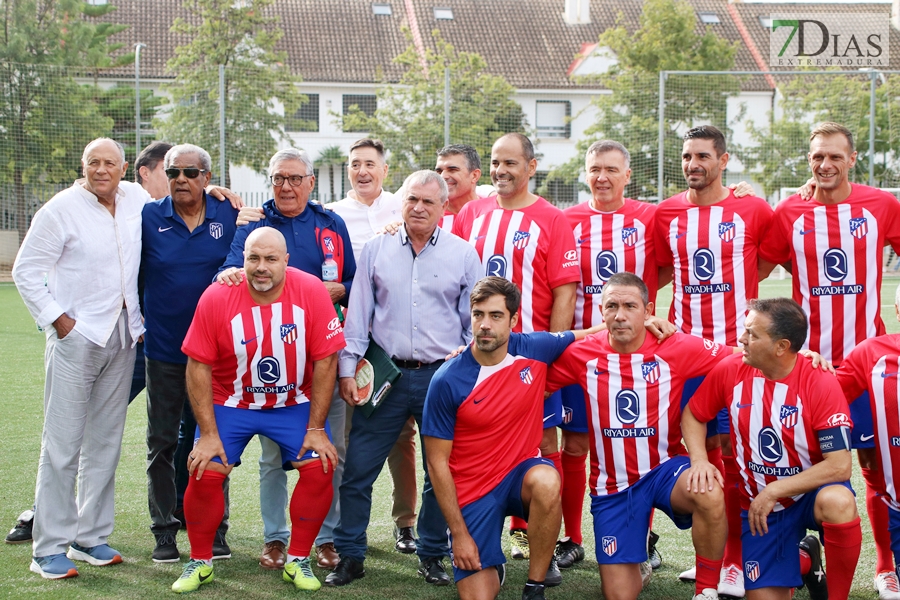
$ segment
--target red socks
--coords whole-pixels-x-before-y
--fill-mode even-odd
[[[712,449],[707,450],[708,460],[712,465],[716,467],[723,476],[725,476],[725,467],[723,463],[723,456],[721,447],[717,447]]]
[[[864,468],[860,470],[866,483],[866,505],[875,543],[876,555],[876,564],[875,573],[890,572],[894,570],[893,556],[890,548],[889,515],[887,506],[881,497],[885,495],[883,476],[878,468],[870,469]]]
[[[739,487],[742,480],[735,456],[723,456],[723,460],[725,472],[725,486],[724,490],[726,511],[726,517],[728,525],[728,533],[723,561],[724,565],[735,565],[741,568],[742,564],[742,554],[741,537],[742,525]]]
[[[696,555],[696,571],[695,594],[701,594],[704,589],[717,589],[720,577],[720,573],[723,563],[722,559],[716,560],[709,559]]]
[[[583,506],[586,490],[586,454],[577,456],[563,453],[561,459],[563,473],[562,504],[562,512],[565,525],[565,535],[575,543],[581,545],[583,541],[582,534],[582,522]]]
[[[827,585],[829,598],[835,600],[847,599],[851,587],[855,570],[858,562],[862,541],[859,517],[850,522],[842,524],[823,523],[824,539],[824,545],[827,567]]]
[[[224,514],[224,500],[223,483],[226,478],[226,474],[207,470],[198,481],[195,476],[190,476],[184,499],[184,510],[191,550],[191,559],[203,560],[207,561],[212,559],[212,549],[216,532]]]
[[[302,558],[310,555],[311,548],[329,510],[333,497],[332,472],[324,473],[321,462],[317,460],[303,465],[298,470],[299,478],[290,500],[291,534],[288,554]]]

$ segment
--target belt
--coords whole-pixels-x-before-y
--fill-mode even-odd
[[[417,360],[403,360],[392,357],[392,361],[400,368],[410,370],[417,370],[434,366],[438,366],[446,361],[443,359],[429,363],[425,363]]]

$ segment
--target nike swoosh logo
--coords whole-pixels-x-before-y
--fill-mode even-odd
[[[244,345],[245,345],[255,340],[259,336],[255,336],[255,337],[245,340],[241,340],[241,344]]]
[[[209,573],[211,574],[204,576],[201,572],[199,575],[198,573],[199,579],[199,580],[201,583],[212,577],[212,573]]]
[[[683,465],[679,467],[673,475],[673,478],[677,478],[679,474],[683,469],[687,468],[688,465]]]
[[[576,241],[577,244],[583,244],[589,238],[578,238]]]
[[[545,422],[555,416],[555,413],[551,413],[553,414],[548,415],[543,418],[543,422]]]
[[[860,438],[861,441],[864,442],[868,441],[874,438],[874,434],[872,434],[867,436],[865,435],[861,435]]]
[[[158,227],[158,232],[164,232],[174,228],[171,226],[167,228]]]
[[[473,401],[474,404],[478,404],[482,402],[482,401],[486,399],[486,397],[483,397],[483,398],[476,400]]]
[[[806,235],[814,231],[816,229],[814,228],[809,228],[811,229],[802,230],[800,231],[800,235]]]
[[[487,236],[483,235],[479,235],[481,236],[477,236],[473,239],[478,240],[483,239]]]
[[[608,372],[607,370],[603,370],[595,369],[594,372],[595,375],[602,375],[607,373]]]
[[[752,403],[742,404],[738,403],[740,404],[737,404],[737,408],[741,409],[744,408],[750,408],[753,406]]]
[[[677,234],[675,237],[675,239],[679,239],[685,236],[687,232],[682,232],[684,233]]]
[[[899,373],[900,375],[900,372],[892,372],[894,373],[883,372],[881,375],[882,378],[894,377],[898,376]]]

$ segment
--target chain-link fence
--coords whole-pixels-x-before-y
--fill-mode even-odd
[[[625,194],[654,202],[684,188],[680,159],[683,133],[692,126],[711,123],[727,131],[730,159],[725,181],[749,180],[771,202],[779,201],[782,189],[800,186],[810,176],[806,160],[809,132],[816,121],[840,121],[854,132],[859,158],[851,180],[887,188],[900,188],[900,72],[664,72],[656,79],[633,79],[643,92],[625,107],[607,90],[510,91],[506,102],[499,101],[482,86],[436,74],[420,86],[300,84],[304,102],[286,120],[285,132],[249,126],[222,109],[219,92],[230,79],[247,76],[238,69],[219,69],[220,84],[173,107],[167,88],[171,80],[112,77],[86,71],[34,65],[0,63],[3,91],[0,112],[0,229],[24,235],[32,214],[48,198],[80,176],[80,158],[84,145],[94,137],[110,136],[124,143],[131,164],[139,149],[155,139],[198,143],[172,126],[171,113],[176,107],[202,121],[206,149],[213,155],[214,183],[225,182],[251,205],[259,205],[272,193],[263,174],[273,152],[290,144],[307,150],[314,163],[317,180],[311,197],[324,203],[341,198],[351,189],[346,174],[347,151],[354,140],[372,133],[386,140],[390,169],[384,188],[394,191],[411,170],[434,167],[435,151],[447,142],[472,144],[482,156],[483,183],[488,183],[490,145],[500,134],[518,129],[535,140],[540,160],[535,185],[549,199],[561,206],[586,198],[581,154],[591,139],[606,137],[622,141],[631,152],[632,181]],[[249,143],[252,139],[255,152],[240,165],[228,159]]]

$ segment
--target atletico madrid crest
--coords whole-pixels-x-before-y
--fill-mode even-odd
[[[625,245],[629,247],[634,247],[638,240],[638,232],[637,228],[630,227],[626,227],[622,229],[622,240]]]
[[[642,363],[641,368],[643,377],[648,383],[653,384],[660,378],[661,373],[659,363],[655,360],[650,362]]]
[[[334,244],[332,239],[329,235],[323,238],[323,243],[326,249],[326,253],[334,253]]]
[[[747,579],[754,582],[759,578],[760,574],[760,569],[758,561],[747,561],[745,564],[745,571]]]
[[[533,377],[531,373],[531,367],[525,367],[520,371],[519,375],[522,382],[529,385],[533,382]]]
[[[617,549],[617,540],[615,536],[603,536],[601,540],[601,545],[603,552],[609,556],[611,556],[616,553]]]
[[[736,230],[734,222],[722,222],[718,224],[718,234],[721,240],[725,242],[730,242],[734,239]]]
[[[858,218],[850,218],[850,234],[857,239],[862,239],[868,234],[867,218],[863,217]]]
[[[222,224],[217,222],[211,222],[209,225],[209,232],[211,236],[215,239],[220,239],[224,233],[224,229]]]
[[[780,410],[780,419],[784,428],[790,429],[794,427],[797,423],[799,415],[799,409],[795,406],[783,405]]]
[[[298,336],[298,332],[296,324],[287,324],[280,326],[280,333],[282,341],[287,344],[292,344],[296,340]]]
[[[530,240],[531,233],[525,231],[516,231],[513,236],[513,244],[516,249],[520,250],[524,250],[527,246]]]

